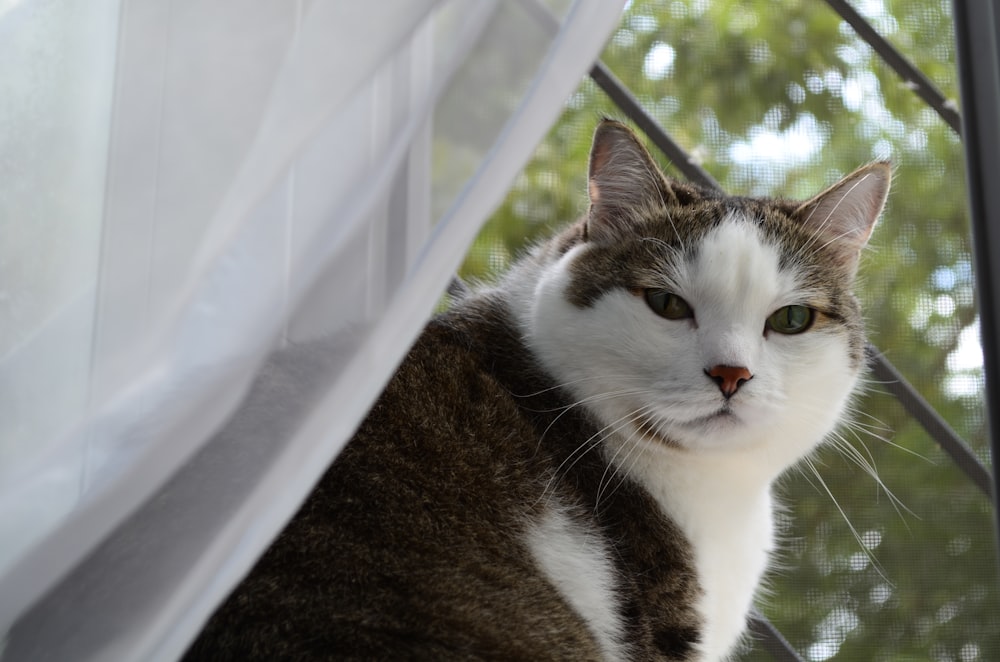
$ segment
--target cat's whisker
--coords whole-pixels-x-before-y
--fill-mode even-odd
[[[932,460],[926,456],[914,450],[901,445],[892,440],[893,439],[886,435],[892,433],[892,429],[884,422],[867,412],[862,410],[851,407],[848,411],[850,416],[844,424],[851,427],[856,426],[862,430],[868,435],[887,445],[928,463],[932,463]],[[856,421],[857,417],[865,417],[874,421],[874,425],[867,424]]]
[[[842,422],[842,426],[856,432],[862,432],[867,436],[875,439],[884,444],[894,448],[926,462],[931,463],[930,458],[914,450],[898,444],[887,434],[893,431],[884,422],[867,412],[850,406],[847,411],[848,417]],[[865,417],[873,420],[875,424],[868,424],[858,421],[856,417]],[[812,408],[817,412],[822,411],[822,406],[818,405]]]
[[[898,450],[908,454],[929,464],[933,464],[933,461],[928,457],[914,450],[901,445],[889,439],[879,437],[880,441],[882,441],[886,444]]]
[[[522,408],[526,411],[530,411],[536,413],[547,413],[560,412],[563,414],[582,405],[592,404],[606,400],[629,395],[640,395],[647,392],[649,388],[642,388],[640,389],[623,389],[616,391],[603,392],[584,397],[567,404],[546,408],[533,408],[523,405]]]
[[[640,443],[635,439],[639,432],[634,430],[623,442],[622,447],[629,446],[629,450],[625,457],[620,463],[616,463],[614,471],[608,481],[609,486],[616,477],[619,479],[616,485],[607,493],[606,498],[611,498],[621,487],[628,479],[635,466],[641,459],[645,451]],[[595,514],[601,501],[601,492],[599,492],[598,497],[595,503]]]
[[[869,547],[865,543],[863,538],[857,530],[815,466],[812,458],[805,458],[803,464],[809,468],[840,514],[862,551],[867,557],[873,568],[884,581],[891,586],[895,588],[895,584],[888,577]]]
[[[605,373],[598,375],[590,375],[567,381],[531,392],[522,394],[510,392],[513,397],[523,399],[531,398],[562,389],[568,389],[568,387],[594,381],[605,381],[609,379],[644,382],[640,376],[632,374],[609,374]],[[553,411],[551,410],[532,410],[535,411]]]
[[[628,436],[624,438],[612,457],[608,461],[604,472],[600,480],[594,507],[596,513],[603,496],[606,487],[620,471],[620,467],[625,464],[638,446],[634,441],[635,436],[642,433],[637,429],[633,429]],[[629,422],[633,422],[656,408],[651,403],[636,409],[626,416]],[[618,457],[627,445],[629,450],[622,462],[616,462]],[[616,487],[608,496],[614,493]],[[610,480],[607,476],[611,472]]]
[[[581,444],[561,462],[547,482],[541,496],[546,499],[555,481],[559,480],[569,472],[585,455],[598,447],[610,436],[628,425],[637,412],[633,412],[620,417],[597,431]],[[646,405],[643,409],[652,405]],[[569,466],[565,466],[569,462]]]
[[[902,510],[915,517],[917,516],[892,492],[879,475],[872,452],[864,442],[862,434],[892,446],[900,447],[884,436],[874,433],[871,429],[889,430],[884,424],[876,418],[851,406],[846,409],[850,415],[864,415],[877,422],[877,426],[862,424],[850,417],[843,421],[841,430],[834,430],[828,437],[830,447],[838,452],[860,468],[874,480],[877,485],[886,495],[902,521],[907,524]],[[822,480],[815,465],[822,463],[818,456],[807,458],[810,469]],[[821,412],[824,408],[818,403],[802,403],[802,410]],[[860,450],[845,437],[845,433],[852,435],[864,449],[864,453]],[[823,488],[829,495],[829,491],[824,482]],[[843,515],[843,510],[835,504]],[[853,527],[848,520],[848,526]]]
[[[593,394],[556,407],[546,408],[532,408],[522,405],[523,410],[538,413],[545,413],[560,412],[546,427],[540,436],[539,443],[543,440],[551,428],[558,423],[561,418],[576,408],[604,401],[627,396],[640,396],[648,392],[647,388],[640,389],[622,389],[615,391],[609,391]]]
[[[900,500],[885,483],[879,475],[873,458],[865,457],[853,444],[837,433],[832,440],[833,447],[860,468],[873,479],[879,488],[886,494],[897,513],[905,525],[905,519],[901,510],[905,510],[909,515],[920,518]]]
[[[900,447],[886,434],[882,434],[882,429],[855,422],[847,422],[843,423],[843,428],[850,431],[859,441],[863,443],[862,436],[873,439],[883,445],[895,447],[913,454],[918,457],[921,457],[912,451]]]
[[[850,430],[855,435],[859,437],[862,434],[886,445],[895,445],[888,436],[884,435],[879,432],[875,431],[878,428],[871,428],[871,427],[856,423],[844,423],[843,427]]]
[[[862,435],[872,438],[881,443],[902,451],[922,460],[930,462],[929,458],[913,450],[900,445],[881,433],[892,431],[884,422],[865,412],[849,406],[847,410],[848,415],[841,423],[841,428],[849,433],[863,446],[871,461],[870,467],[873,471],[867,471],[891,498],[896,498],[883,482],[875,470],[873,453],[864,442]],[[833,441],[840,441],[842,445],[834,444],[838,449],[848,454],[847,449],[860,453],[839,431],[833,431],[829,438]],[[824,409],[823,405],[815,404],[811,406],[803,404],[803,410],[821,413]],[[856,420],[855,416],[865,416],[875,421],[875,425],[865,424]],[[912,513],[901,501],[899,505],[907,511]]]
[[[590,404],[611,400],[627,396],[641,396],[648,392],[648,389],[634,389],[600,393],[577,400],[563,407],[555,408],[547,410],[542,410],[538,413],[547,413],[563,409],[545,428],[539,438],[536,450],[541,444],[551,429],[561,418],[569,413],[573,409]]]
[[[875,459],[873,454],[868,446],[864,441],[859,432],[863,432],[867,435],[881,441],[881,438],[864,430],[863,428],[859,429],[852,425],[848,424],[843,426],[843,433],[838,431],[834,431],[833,436],[834,440],[848,445],[861,455],[861,450],[857,448],[846,439],[844,433],[850,433],[858,443],[864,450],[863,456],[874,468]]]
[[[852,408],[848,408],[847,413],[849,417],[847,423],[853,427],[862,430],[881,441],[888,441],[885,435],[892,433],[892,429],[880,420],[867,414],[863,411]],[[873,422],[868,423],[858,420],[863,417],[871,418]]]

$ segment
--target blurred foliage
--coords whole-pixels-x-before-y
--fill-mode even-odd
[[[879,58],[827,4],[819,0],[634,0],[601,57],[667,131],[731,193],[808,197],[864,162],[888,157],[894,165],[893,193],[862,270],[862,289],[871,339],[988,463],[961,140]],[[760,606],[807,660],[1000,660],[1000,600],[991,504],[879,384],[870,380],[857,408],[856,424],[843,435],[879,476],[877,481],[845,452],[830,446],[815,457],[818,477],[807,468],[790,472],[781,489],[789,508],[782,555]],[[468,278],[490,278],[526,244],[586,210],[585,180],[590,137],[600,115],[623,116],[594,84],[586,80],[568,102],[565,111],[471,250],[461,274]],[[855,7],[953,100],[958,96],[950,5],[940,0],[868,0]],[[770,656],[756,649],[741,659],[766,660]]]

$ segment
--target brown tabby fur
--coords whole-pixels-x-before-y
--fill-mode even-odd
[[[598,429],[578,408],[567,410],[568,401],[528,355],[506,311],[489,300],[473,299],[431,322],[348,447],[321,480],[308,502],[210,623],[185,660],[460,659],[507,660],[595,660],[601,658],[589,630],[541,574],[522,544],[525,519],[546,503],[541,491],[556,468]],[[597,502],[597,490],[607,466],[598,453],[586,453],[553,487],[560,501],[579,504],[617,544],[622,573],[622,596],[636,659],[684,659],[698,633],[691,600],[697,588],[687,543],[644,492],[629,483]]]

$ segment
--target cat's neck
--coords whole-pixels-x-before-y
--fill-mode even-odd
[[[774,529],[771,487],[776,473],[749,450],[712,453],[694,453],[682,450],[648,446],[641,449],[642,458],[633,456],[619,467],[648,492],[670,518],[679,525],[691,544],[702,592],[696,607],[704,619],[704,630],[700,647],[705,659],[721,659],[733,650],[745,628],[745,615],[752,605],[756,588],[767,567],[774,544]],[[616,441],[610,439],[606,451],[609,458],[628,456],[617,452]]]
[[[694,452],[646,443],[615,436],[606,440],[604,452],[609,461],[648,491],[686,532],[697,536],[708,527],[717,528],[732,520],[740,522],[757,512],[766,511],[770,517],[771,485],[780,473],[759,458],[759,449],[744,449],[714,452]]]

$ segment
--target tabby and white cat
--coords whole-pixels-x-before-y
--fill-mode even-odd
[[[851,291],[860,255],[889,192],[890,168],[885,162],[866,166],[807,202],[732,197],[665,178],[635,136],[622,124],[604,120],[596,131],[590,159],[589,214],[521,259],[496,286],[471,294],[430,323],[357,433],[289,526],[210,622],[187,659],[234,660],[267,659],[723,660],[738,648],[755,591],[774,543],[772,483],[785,469],[813,450],[839,422],[863,367],[864,341],[860,308]]]

